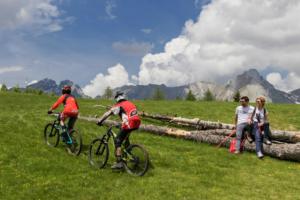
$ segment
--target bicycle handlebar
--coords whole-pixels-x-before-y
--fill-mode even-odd
[[[120,128],[122,126],[119,124],[115,125],[113,124],[111,125],[109,125],[109,129],[116,127],[114,128]],[[103,124],[101,124],[95,123],[99,126],[103,126]]]
[[[60,112],[51,112],[53,113],[48,113],[48,115],[52,115],[58,118],[58,120],[61,114]]]
[[[58,112],[53,112],[50,114],[58,115],[56,114],[60,115],[62,113]]]

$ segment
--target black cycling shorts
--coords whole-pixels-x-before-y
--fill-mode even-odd
[[[125,145],[126,147],[130,145],[129,138],[130,133],[134,130],[137,130],[135,129],[121,129],[116,138],[115,139],[115,144],[116,148],[121,147],[122,144],[125,139],[125,143],[126,141]]]

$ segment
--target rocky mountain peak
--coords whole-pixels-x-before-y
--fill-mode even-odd
[[[46,78],[41,80],[36,83],[26,86],[29,88],[41,90],[47,93],[54,93],[57,95],[61,95],[61,90],[64,85],[68,85],[72,86],[72,94],[76,97],[86,97],[83,92],[79,85],[75,84],[74,83],[73,81],[69,80],[65,80],[61,81],[57,86],[57,84],[54,80]]]
[[[259,73],[256,69],[249,69],[236,77],[234,81],[232,81],[232,88],[236,89],[234,90],[239,90],[239,89],[251,84],[251,85],[256,84],[261,84],[265,85],[266,84],[269,86],[271,86],[271,84],[268,85],[264,79]]]

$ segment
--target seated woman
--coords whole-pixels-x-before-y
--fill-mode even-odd
[[[263,152],[263,139],[265,136],[266,142],[266,144],[271,144],[270,140],[269,132],[268,113],[264,107],[265,105],[265,101],[266,101],[264,97],[258,97],[256,100],[256,106],[253,112],[251,117],[251,121],[253,124],[253,128],[252,133],[255,137],[256,149],[256,151],[258,158],[262,158],[264,157]]]

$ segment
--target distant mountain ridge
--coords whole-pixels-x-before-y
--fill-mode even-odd
[[[214,83],[202,81],[197,82],[181,86],[173,87],[169,87],[163,84],[161,85],[152,84],[144,85],[127,85],[113,89],[113,93],[119,90],[124,91],[129,99],[151,99],[157,88],[163,93],[166,99],[185,99],[190,89],[197,99],[202,99],[207,91],[210,90],[217,100],[226,101],[232,101],[234,95],[238,90],[242,96],[245,95],[249,97],[251,102],[255,101],[255,98],[262,95],[266,97],[268,102],[281,103],[300,103],[300,88],[289,93],[278,90],[270,83],[262,77],[256,69],[250,69],[238,75],[233,79],[228,81],[227,84],[222,85]],[[41,90],[46,93],[53,93],[57,95],[61,95],[61,88],[65,85],[72,85],[72,94],[77,97],[89,98],[84,94],[80,86],[69,80],[62,81],[58,84],[52,79],[46,78],[26,87]]]
[[[80,86],[69,80],[65,80],[61,81],[58,85],[54,80],[46,78],[27,86],[26,88],[41,90],[46,93],[53,93],[57,95],[61,95],[61,90],[64,85],[68,85],[72,86],[72,95],[74,95],[76,97],[87,97],[83,92]]]
[[[249,96],[251,102],[255,101],[255,98],[262,95],[266,97],[268,102],[281,103],[296,103],[300,101],[300,89],[296,90],[291,93],[284,92],[277,89],[270,83],[262,77],[256,69],[250,69],[241,74],[237,76],[232,80],[228,81],[227,85],[221,85],[214,83],[201,81],[186,85],[182,86],[174,87],[168,87],[164,85],[157,85],[153,84],[145,85],[125,86],[114,89],[114,92],[120,90],[124,91],[127,95],[129,99],[147,99],[152,98],[154,92],[158,87],[164,94],[166,99],[175,99],[177,98],[184,99],[190,89],[197,99],[202,99],[206,91],[210,90],[216,98],[217,100],[228,101],[232,101],[235,93],[239,91],[242,96],[244,95]]]

